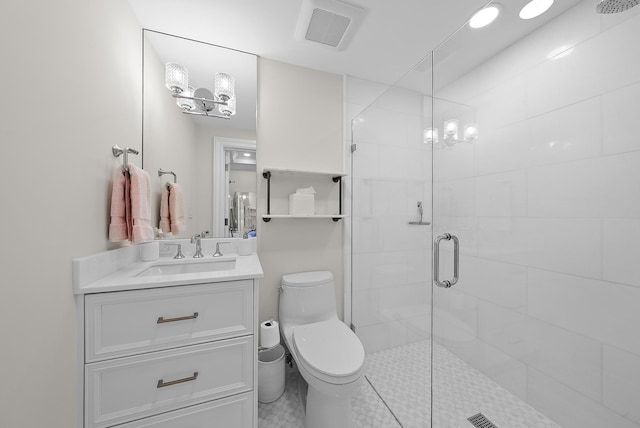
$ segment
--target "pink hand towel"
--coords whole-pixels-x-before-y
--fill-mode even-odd
[[[176,235],[185,229],[184,211],[183,202],[183,193],[181,187],[175,183],[170,183],[169,186],[169,201],[168,199],[170,225],[172,234]]]
[[[128,179],[120,166],[113,172],[113,183],[111,199],[110,215],[109,238],[110,242],[119,242],[129,239],[126,215],[126,209],[125,186]]]
[[[129,166],[129,172],[131,180],[131,188],[130,193],[131,205],[132,233],[130,239],[135,244],[151,241],[154,239],[154,233],[151,225],[150,204],[151,197],[150,188],[150,178],[147,172],[130,163]]]
[[[169,183],[166,183],[162,188],[160,203],[160,217],[159,228],[165,233],[170,233],[171,231],[170,215],[169,210]]]

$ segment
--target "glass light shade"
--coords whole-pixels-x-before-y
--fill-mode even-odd
[[[490,24],[499,16],[500,10],[497,5],[490,5],[476,12],[472,17],[469,22],[469,26],[475,29],[484,27]]]
[[[228,105],[224,105],[220,104],[219,106],[219,110],[223,115],[228,116],[232,116],[236,114],[236,101],[235,96],[234,98],[230,98],[226,101]]]
[[[452,120],[445,121],[444,124],[444,130],[445,138],[454,139],[458,139],[459,125],[459,121],[456,119],[450,119]]]
[[[466,124],[464,127],[464,140],[467,141],[472,142],[477,140],[479,132],[478,131],[478,125],[475,123],[469,123],[471,124]]]
[[[196,106],[194,100],[190,99],[181,98],[177,98],[176,101],[177,105],[184,110],[189,111],[195,110]],[[187,97],[194,97],[194,87],[188,86],[187,90],[180,94],[181,95]]]
[[[234,98],[235,94],[235,83],[234,78],[230,75],[226,73],[215,73],[215,94],[220,100],[226,101],[229,99]]]
[[[168,89],[175,93],[181,93],[188,88],[188,70],[184,67],[179,64],[170,62],[166,64],[165,69],[165,84]]]
[[[439,130],[436,128],[427,128],[426,130],[425,128],[423,139],[424,139],[424,143],[429,143],[433,144],[438,143],[439,139]]]
[[[555,0],[532,0],[524,6],[521,10],[519,14],[520,18],[525,20],[534,18],[542,14],[548,10],[553,4]]]

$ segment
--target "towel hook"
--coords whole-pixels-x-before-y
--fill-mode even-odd
[[[166,171],[161,168],[159,168],[158,171],[158,176],[161,177],[162,175],[169,174],[173,175],[174,179],[174,183],[177,183],[177,175],[172,171]]]
[[[123,155],[123,168],[125,171],[129,171],[128,156],[129,152],[130,153],[137,155],[140,153],[137,150],[127,147],[123,149],[118,146],[119,145],[114,145],[112,148],[112,152],[113,156],[117,158],[121,155]]]

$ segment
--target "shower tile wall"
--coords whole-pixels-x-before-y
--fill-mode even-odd
[[[437,341],[565,427],[640,427],[640,127],[640,7],[615,16],[596,15],[594,1],[583,2],[442,90],[435,96],[473,107],[482,136],[475,146],[459,145],[448,151],[435,152],[434,215],[437,232],[447,231],[458,234],[462,240],[461,283],[449,290],[435,290],[434,335]],[[548,60],[547,55],[560,47],[566,54]]]
[[[364,108],[375,100],[387,87],[376,83],[349,77],[346,82],[347,94],[347,120],[356,118],[353,127],[353,142],[357,144],[352,170],[353,188],[352,226],[353,230],[352,289],[352,322],[368,353],[430,338],[430,298],[431,230],[430,226],[410,226],[407,222],[419,220],[417,201],[423,202],[424,221],[431,221],[431,162],[430,149],[422,141],[422,98],[418,93],[397,89],[387,92],[371,107],[361,113]]]

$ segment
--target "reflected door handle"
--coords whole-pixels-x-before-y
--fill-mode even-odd
[[[458,282],[459,276],[459,239],[454,235],[447,233],[439,236],[434,240],[433,255],[434,266],[433,267],[433,281],[437,286],[445,288],[450,288]],[[439,262],[440,242],[444,240],[453,240],[454,246],[454,276],[450,281],[448,280],[440,281],[439,274]]]

